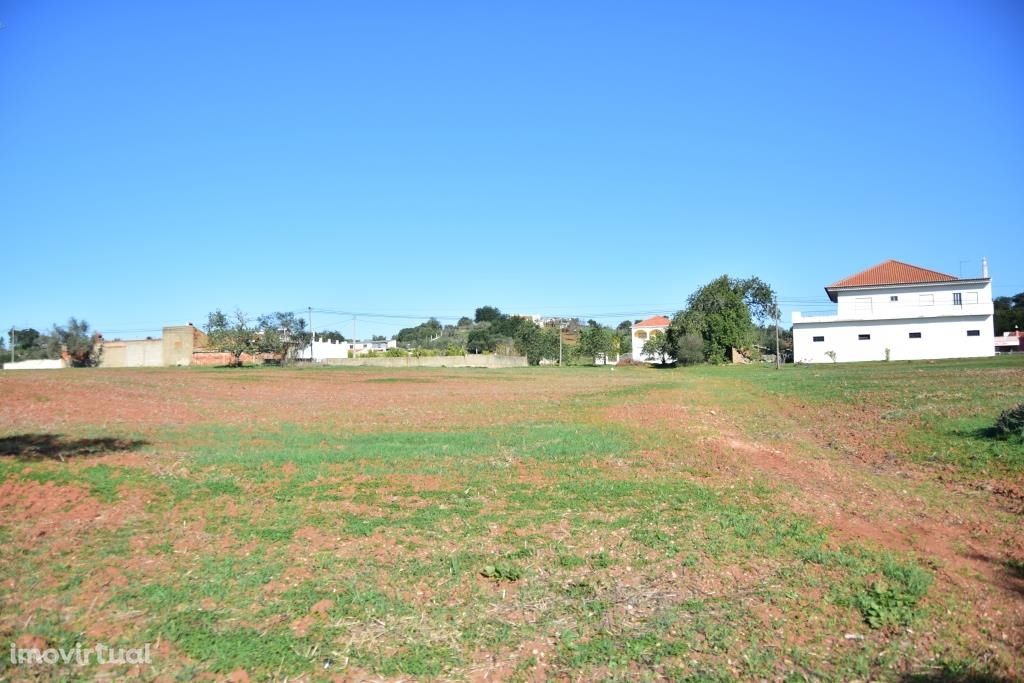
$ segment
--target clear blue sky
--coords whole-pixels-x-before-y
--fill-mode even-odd
[[[114,337],[204,318],[214,308],[260,312],[314,308],[396,315],[457,317],[487,303],[511,312],[607,317],[606,322],[679,309],[694,288],[720,274],[760,276],[775,286],[790,311],[826,308],[823,285],[891,257],[957,275],[975,275],[987,254],[997,295],[1024,290],[1024,5],[1016,0],[768,3],[610,2],[327,2],[319,3],[0,1],[0,216],[4,261],[0,325],[45,327],[77,315]],[[416,321],[363,318],[358,334],[389,333]],[[350,317],[319,315],[314,324],[351,331]]]

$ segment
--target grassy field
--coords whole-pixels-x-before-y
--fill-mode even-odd
[[[1024,357],[965,362],[866,364],[773,369],[758,367],[524,369],[520,370],[220,369],[115,370],[3,373],[0,386],[0,640],[21,647],[152,646],[151,664],[15,665],[3,651],[0,679],[82,679],[137,676],[144,680],[344,680],[415,679],[500,680],[1016,680],[1024,673],[1024,444],[995,438],[989,428],[1000,411],[1024,399]]]

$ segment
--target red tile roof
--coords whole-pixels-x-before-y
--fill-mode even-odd
[[[634,325],[634,327],[642,328],[645,327],[665,327],[669,326],[671,322],[670,319],[664,316],[654,316]]]
[[[952,281],[959,279],[953,276],[915,266],[895,260],[888,260],[884,262],[829,285],[828,288],[852,287],[861,286],[924,283]]]
[[[922,268],[902,262],[890,259],[865,270],[833,283],[825,288],[831,300],[836,301],[836,297],[833,290],[848,287],[857,287],[877,285],[894,285],[954,281],[959,279],[950,275]]]

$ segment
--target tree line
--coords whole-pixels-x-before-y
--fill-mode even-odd
[[[575,318],[552,318],[539,325],[528,318],[504,314],[494,305],[477,308],[473,317],[463,317],[455,324],[442,324],[436,317],[399,331],[394,337],[400,345],[410,350],[423,348],[470,353],[515,353],[526,356],[530,364],[561,358],[562,364],[593,364],[595,357],[630,354],[632,322],[626,319],[613,328],[591,320],[584,322]],[[663,363],[673,361],[685,364],[726,361],[730,347],[756,353],[759,349],[776,354],[774,327],[770,325],[778,313],[775,294],[771,287],[760,278],[733,278],[723,275],[700,288],[688,298],[686,307],[676,313],[666,333],[653,335],[644,343],[643,352]],[[780,345],[784,353],[791,346],[791,332],[784,331]]]
[[[560,358],[563,364],[592,364],[597,357],[630,354],[632,321],[624,320],[614,327],[575,318],[549,318],[539,325],[529,318],[504,313],[497,307],[488,305],[476,308],[472,317],[464,316],[454,324],[442,324],[436,317],[399,331],[394,337],[404,353],[428,353],[442,355],[497,353],[525,355],[531,365]],[[779,315],[774,290],[758,277],[735,279],[723,274],[690,294],[685,307],[675,313],[665,334],[654,334],[644,342],[643,351],[663,363],[673,361],[684,364],[725,362],[730,349],[788,354],[792,349],[792,328],[780,329],[780,345],[776,347],[773,320]],[[218,309],[207,316],[208,348],[231,353],[234,364],[240,364],[243,353],[287,359],[310,343],[312,336],[306,320],[292,312],[279,312],[253,317],[239,311],[228,315]],[[67,358],[71,365],[81,367],[98,365],[102,355],[102,338],[90,328],[88,322],[72,317],[63,325],[56,324],[42,332],[33,328],[10,329],[7,338],[0,337],[0,355],[3,361]],[[1024,293],[994,298],[994,326],[996,335],[1024,329]],[[317,338],[346,342],[346,337],[338,331],[320,331]]]
[[[7,340],[0,336],[0,362],[67,358],[71,366],[86,367],[98,365],[102,351],[102,340],[99,335],[92,331],[87,321],[71,317],[65,325],[54,324],[49,330],[41,332],[34,328],[8,329]],[[10,341],[10,348],[5,344]]]
[[[998,297],[993,300],[994,310],[994,320],[995,334],[1000,337],[1006,332],[1012,332],[1024,329],[1024,291],[1015,295]]]

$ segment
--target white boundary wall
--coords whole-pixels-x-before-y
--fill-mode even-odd
[[[494,368],[527,367],[528,363],[526,356],[506,356],[487,354],[471,354],[463,356],[384,357],[376,358],[361,357],[338,359],[328,359],[321,362],[329,365],[362,366],[389,368],[420,367],[449,368],[467,367],[480,368]]]
[[[66,367],[66,362],[60,359],[51,360],[46,359],[42,360],[27,360],[15,362],[8,362],[3,364],[3,370],[43,370],[62,369]]]

